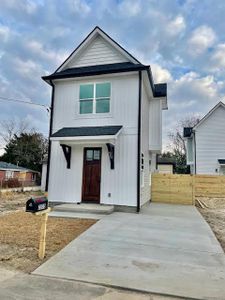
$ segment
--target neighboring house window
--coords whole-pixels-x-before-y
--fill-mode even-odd
[[[8,179],[15,177],[14,176],[14,171],[7,170],[5,174],[5,178]]]
[[[79,110],[80,114],[88,114],[105,113],[109,113],[110,111],[110,102],[111,88],[111,84],[109,83],[97,83],[95,84],[88,84],[80,85],[79,101],[80,105]]]
[[[144,155],[142,152],[141,157],[141,187],[144,187]]]
[[[33,172],[31,177],[32,181],[35,181],[36,179],[36,174],[34,173]]]

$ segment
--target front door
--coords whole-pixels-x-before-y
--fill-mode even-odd
[[[95,202],[99,203],[100,201],[100,192],[101,170],[101,148],[84,148],[84,155],[83,174],[83,178],[82,197],[82,201],[85,202]]]

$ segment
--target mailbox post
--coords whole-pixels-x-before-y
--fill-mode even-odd
[[[41,228],[40,235],[39,250],[38,255],[39,259],[43,260],[45,256],[46,236],[47,222],[48,218],[48,214],[51,210],[52,209],[48,207],[48,201],[46,197],[40,197],[42,198],[38,198],[34,199],[32,198],[27,201],[26,206],[26,212],[30,212],[34,214],[36,216],[41,216]]]

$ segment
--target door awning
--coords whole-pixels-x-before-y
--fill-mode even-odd
[[[101,126],[79,127],[65,127],[52,134],[50,138],[53,141],[69,141],[73,142],[77,141],[81,142],[82,141],[104,141],[104,142],[108,140],[116,139],[120,132],[121,132],[122,126],[120,125],[115,125],[111,126]]]

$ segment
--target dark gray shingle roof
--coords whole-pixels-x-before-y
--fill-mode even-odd
[[[184,127],[183,132],[183,137],[191,137],[192,131],[192,127]]]
[[[116,125],[118,126],[107,126],[87,127],[68,127],[63,128],[51,135],[51,137],[68,137],[87,136],[96,136],[109,135],[113,135],[117,134],[122,127],[121,125]]]
[[[225,159],[218,159],[219,164],[225,164]]]
[[[71,78],[78,77],[95,75],[108,74],[122,72],[145,70],[149,69],[149,66],[147,66],[140,64],[135,64],[130,62],[127,62],[123,63],[116,63],[112,64],[96,65],[83,67],[71,68],[58,72],[56,72],[48,76],[41,77],[45,80],[49,80],[65,78]]]
[[[161,84],[156,84],[154,85],[155,91],[154,96],[157,97],[166,97],[167,95],[167,84],[165,83],[159,83]]]

